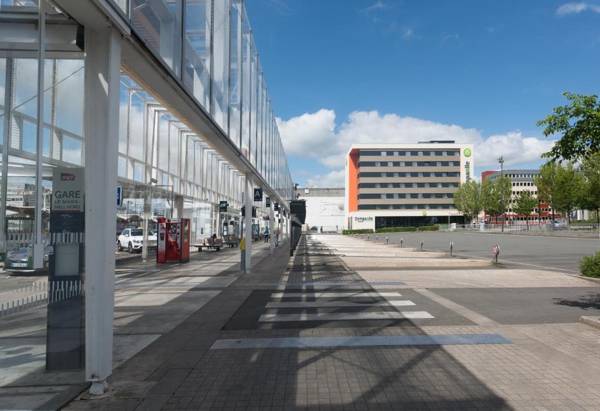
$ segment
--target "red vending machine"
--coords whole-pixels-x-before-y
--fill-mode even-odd
[[[176,262],[188,262],[190,250],[190,219],[169,220],[163,217],[159,217],[157,223],[158,230],[157,241],[157,263]]]

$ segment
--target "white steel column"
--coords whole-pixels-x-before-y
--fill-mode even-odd
[[[6,64],[5,92],[4,101],[3,131],[2,142],[3,148],[9,147],[9,141],[11,126],[12,102],[14,70],[13,59],[9,57],[5,60]],[[2,159],[0,185],[0,253],[7,253],[6,238],[6,203],[8,179],[8,164],[9,158],[8,153],[9,149],[2,149]]]
[[[246,174],[245,179],[245,194],[244,198],[245,214],[244,218],[245,232],[244,232],[246,252],[245,253],[245,261],[246,273],[250,273],[251,269],[252,238],[252,219],[253,197],[253,190],[252,181],[250,177],[250,174]]]
[[[269,244],[270,254],[272,254],[274,250],[275,245],[274,234],[274,217],[273,204],[271,199],[271,203],[269,209]]]
[[[39,7],[38,30],[38,67],[37,78],[38,82],[37,87],[37,124],[36,159],[36,179],[35,192],[36,196],[35,209],[35,236],[33,246],[33,269],[39,269],[43,268],[44,247],[42,237],[42,226],[43,192],[42,180],[43,166],[43,158],[44,102],[45,42],[46,23],[45,0],[39,0]],[[6,151],[9,146],[5,146]]]
[[[95,30],[85,27],[85,98],[84,102],[85,160],[85,185],[86,189],[85,210],[85,237],[86,241],[85,254],[85,344],[86,380],[93,382],[89,392],[101,395],[106,389],[106,379],[112,372],[115,250],[116,216],[115,192],[117,183],[117,175],[120,71],[121,51],[121,38],[117,31],[111,28]]]

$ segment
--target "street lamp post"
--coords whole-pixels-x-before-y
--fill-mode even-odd
[[[502,189],[501,194],[502,214],[502,222],[501,231],[504,232],[505,212],[505,211],[504,193]],[[500,165],[500,180],[502,183],[503,179],[503,167],[504,161],[503,156],[498,157],[498,161]]]

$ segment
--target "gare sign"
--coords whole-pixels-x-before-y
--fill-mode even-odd
[[[56,167],[53,172],[53,184],[52,207],[52,211],[58,211],[71,212],[75,211],[84,212],[84,168],[74,168]]]

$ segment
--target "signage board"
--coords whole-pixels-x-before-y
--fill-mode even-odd
[[[268,209],[271,205],[271,202],[270,197],[266,197],[265,202],[266,200],[266,206]]]
[[[219,204],[219,212],[227,212],[228,206],[228,202],[226,201],[220,201]]]
[[[123,190],[122,186],[117,186],[116,189],[116,203],[117,207],[121,207],[122,206],[123,198]]]
[[[53,212],[84,212],[84,168],[70,168],[56,167],[53,172],[53,188],[52,205],[51,207]]]
[[[263,191],[261,187],[257,187],[259,188],[254,188],[254,202],[262,202],[263,196]]]

